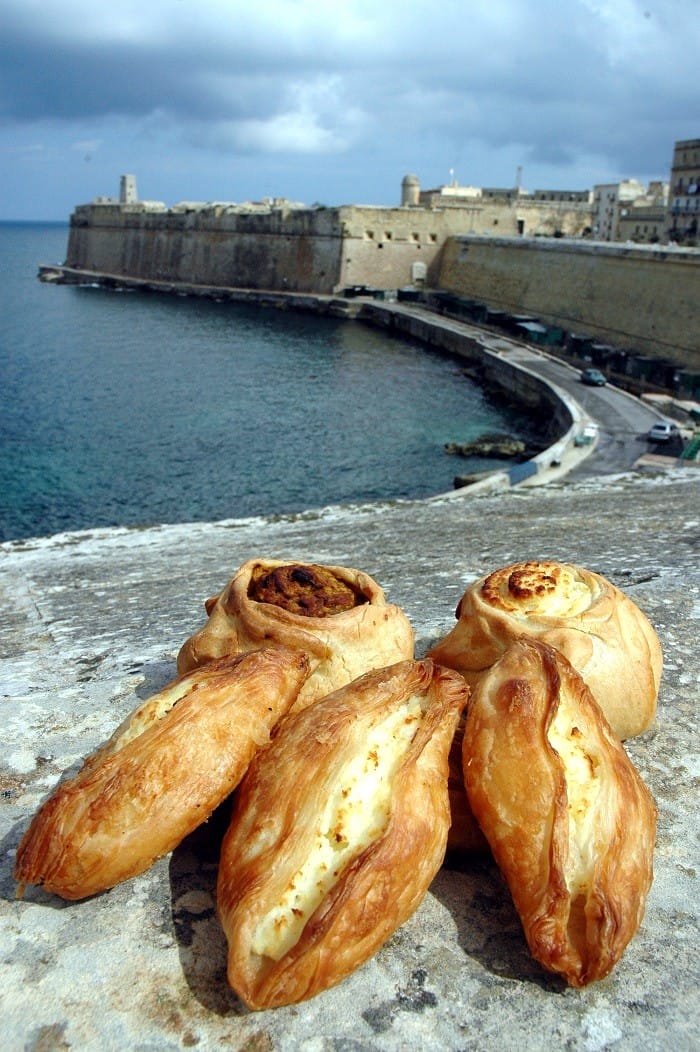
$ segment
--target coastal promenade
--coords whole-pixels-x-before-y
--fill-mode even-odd
[[[201,1050],[404,1052],[606,1052],[696,1050],[700,975],[697,774],[700,596],[700,471],[664,468],[576,479],[574,472],[545,486],[511,488],[499,493],[459,493],[431,500],[313,509],[298,515],[139,529],[95,530],[0,545],[3,736],[0,893],[2,1044],[4,1052],[73,1049],[89,1052]],[[84,902],[66,903],[31,886],[19,900],[12,877],[13,854],[33,812],[66,771],[74,771],[131,710],[174,678],[178,647],[204,621],[204,599],[221,589],[240,564],[255,556],[349,565],[372,574],[415,627],[418,657],[451,628],[458,599],[471,580],[514,561],[543,558],[577,562],[609,577],[647,613],[662,642],[665,666],[654,727],[626,745],[660,810],[653,882],[643,925],[610,977],[581,991],[566,987],[532,961],[506,888],[488,854],[448,858],[419,908],[370,961],[334,989],[298,1006],[257,1013],[247,1012],[225,982],[225,944],[213,900],[221,826],[214,820],[141,876]]]
[[[646,440],[647,430],[662,416],[656,408],[610,384],[603,388],[588,388],[580,382],[580,369],[522,341],[509,338],[492,329],[444,317],[420,307],[395,304],[377,306],[373,304],[358,316],[376,320],[386,313],[393,318],[415,318],[439,331],[450,331],[464,339],[466,356],[474,342],[514,370],[523,370],[538,377],[552,389],[571,413],[572,424],[560,442],[537,459],[538,471],[529,484],[541,484],[573,471],[579,476],[609,474],[632,469],[650,448]],[[589,424],[594,424],[598,435],[592,446],[575,444],[577,438]],[[518,384],[513,382],[511,390],[517,398]],[[552,460],[562,461],[553,465]]]

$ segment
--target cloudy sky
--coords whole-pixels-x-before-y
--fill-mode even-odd
[[[583,189],[623,178],[668,178],[674,140],[700,137],[700,0],[252,0],[33,0],[3,0],[0,9],[0,219],[66,219],[74,205],[117,193],[121,173],[136,174],[140,197],[174,204],[183,199],[242,201],[277,195],[308,203],[399,204],[401,177],[414,172],[425,189],[455,180],[466,185],[513,186],[518,178],[525,189],[556,188]]]

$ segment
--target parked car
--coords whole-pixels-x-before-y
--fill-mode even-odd
[[[591,386],[605,386],[607,382],[607,379],[601,371],[595,368],[585,368],[580,375],[580,379],[583,384]]]
[[[647,437],[650,442],[667,442],[678,434],[678,430],[677,425],[670,421],[658,421],[652,425],[647,434]]]

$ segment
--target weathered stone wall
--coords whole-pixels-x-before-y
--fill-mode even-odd
[[[337,209],[325,209],[218,214],[214,211],[156,213],[140,210],[129,211],[109,206],[85,207],[76,210],[71,220],[67,264],[104,273],[148,279],[178,281],[260,289],[288,289],[292,291],[332,292],[338,283],[338,272],[341,255],[341,232]]]
[[[211,209],[188,212],[152,212],[142,209],[127,210],[114,204],[77,207],[71,219],[67,264],[95,271],[144,279],[178,281],[248,288],[330,293],[354,284],[396,289],[415,281],[414,262],[424,264],[427,284],[435,280],[437,256],[447,238],[466,229],[457,213],[404,208],[393,209],[347,206],[334,208],[241,213]]]
[[[554,240],[505,239],[467,236],[450,239],[443,250],[437,283],[440,287],[500,310],[532,315],[570,331],[592,335],[616,346],[671,359],[691,368],[700,368],[700,335],[698,331],[698,290],[700,286],[700,253],[674,249]]]

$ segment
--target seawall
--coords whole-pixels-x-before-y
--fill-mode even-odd
[[[2,767],[0,932],[5,950],[3,977],[3,1049],[10,1051],[68,1048],[99,1052],[109,1049],[253,1049],[274,1051],[345,1048],[360,1052],[510,1052],[696,1050],[700,956],[697,776],[700,574],[697,557],[700,472],[675,471],[587,480],[470,499],[379,504],[285,516],[129,530],[96,530],[0,546],[0,586],[8,600],[0,631],[6,713]],[[582,990],[567,988],[532,961],[507,887],[488,855],[447,859],[417,910],[368,962],[340,985],[295,1007],[247,1013],[226,982],[226,942],[216,914],[216,875],[222,822],[211,821],[144,874],[86,902],[65,903],[32,886],[19,901],[12,875],[13,855],[32,814],[69,768],[72,772],[133,709],[174,678],[177,649],[205,620],[204,599],[218,592],[243,562],[256,556],[354,566],[372,575],[414,625],[418,657],[454,625],[454,610],[467,584],[498,567],[533,557],[576,562],[606,575],[644,610],[660,636],[665,661],[654,728],[627,743],[627,750],[654,796],[659,810],[654,879],[643,922],[611,976]]]

